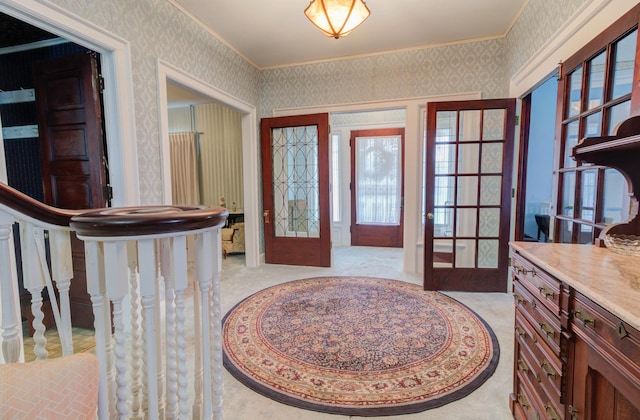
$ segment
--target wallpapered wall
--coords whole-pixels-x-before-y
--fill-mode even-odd
[[[264,70],[260,77],[260,117],[271,116],[274,108],[298,107],[408,98],[460,92],[483,91],[483,97],[494,98],[508,94],[508,75],[504,66],[505,58],[504,38],[485,41],[399,52],[312,64]]]
[[[157,59],[162,59],[182,69],[209,84],[248,103],[256,104],[258,100],[259,71],[223,43],[209,33],[166,0],[53,0],[52,2],[130,42],[131,48],[137,139],[140,178],[140,193],[142,205],[161,203],[162,189],[160,157],[160,144],[158,126]]]
[[[506,38],[506,65],[509,75],[513,76],[520,68],[554,33],[578,8],[588,0],[530,0]]]
[[[162,196],[159,153],[156,64],[159,57],[223,91],[258,107],[258,117],[271,116],[272,109],[404,98],[481,90],[484,99],[507,95],[509,78],[585,0],[530,0],[508,38],[446,46],[259,71],[165,0],[51,0],[57,5],[129,41],[131,48],[140,179],[141,200],[143,204],[159,203]]]

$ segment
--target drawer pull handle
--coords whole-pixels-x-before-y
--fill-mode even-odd
[[[514,297],[518,304],[521,304],[524,300],[524,298],[520,295],[518,293],[514,293]]]
[[[531,307],[535,309],[537,306],[537,302],[533,299],[530,301]]]
[[[529,405],[528,401],[526,399],[522,394],[518,394],[518,398],[517,398],[519,403],[523,408],[528,409]]]
[[[555,330],[552,327],[547,324],[543,322],[541,323],[539,323],[540,329],[548,336],[552,336],[552,338],[555,334]]]
[[[541,368],[544,370],[547,376],[552,378],[555,379],[556,375],[555,371],[552,368],[547,362],[543,360],[540,363]]]
[[[515,330],[518,336],[522,336],[525,335],[525,332],[521,327],[517,326],[516,325]]]
[[[529,371],[529,369],[525,362],[521,359],[518,359],[518,365],[521,370],[526,373],[530,372]]]
[[[569,405],[568,410],[571,420],[574,420],[578,418],[577,413],[578,415],[578,410],[574,407],[571,405]]]
[[[559,416],[558,415],[551,405],[552,404],[548,403],[544,405],[545,410],[550,419],[557,420],[559,420]]]
[[[525,274],[525,275],[530,273],[534,276],[536,275],[535,268],[532,267],[531,270],[528,270],[522,266],[515,264],[513,265],[513,270],[518,274]]]
[[[628,334],[622,322],[620,322],[616,327],[616,331],[619,338],[620,339],[622,339],[628,336]]]
[[[595,328],[595,319],[590,316],[585,312],[579,309],[575,310],[574,311],[574,317],[581,321],[586,328],[587,324],[591,324],[592,327]]]
[[[542,295],[546,298],[551,298],[552,300],[555,296],[554,292],[548,289],[547,287],[542,286],[538,288],[541,295]]]

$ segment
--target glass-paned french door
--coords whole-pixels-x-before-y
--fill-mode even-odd
[[[515,113],[515,99],[498,99],[496,100],[429,103],[427,109],[426,188],[426,213],[424,244],[425,248],[424,285],[429,290],[506,291],[511,177]]]

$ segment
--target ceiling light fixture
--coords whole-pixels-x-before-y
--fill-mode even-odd
[[[309,20],[326,35],[337,39],[348,34],[352,31],[368,18],[370,11],[363,0],[312,0],[304,12]]]

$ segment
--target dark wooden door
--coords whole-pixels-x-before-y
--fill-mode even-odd
[[[331,253],[329,191],[329,169],[328,114],[307,115],[261,119],[262,180],[263,189],[265,261],[272,264],[305,265],[329,267],[331,263]]]
[[[494,100],[463,101],[428,103],[427,112],[426,174],[425,185],[424,286],[426,290],[449,290],[491,292],[507,292],[508,266],[508,244],[514,132],[515,126],[515,99],[498,99]]]
[[[351,245],[357,246],[403,247],[403,203],[404,191],[403,187],[404,159],[404,128],[392,128],[390,129],[364,130],[351,131],[350,141],[351,157]]]
[[[103,191],[107,184],[102,124],[102,113],[98,85],[98,75],[96,59],[92,54],[84,53],[36,63],[35,68],[35,84],[41,154],[44,197],[45,203],[61,208],[72,209],[102,208],[106,206]],[[90,299],[87,292],[83,244],[73,234],[72,243],[74,274],[70,291],[72,325],[85,328],[93,328],[93,313]]]

